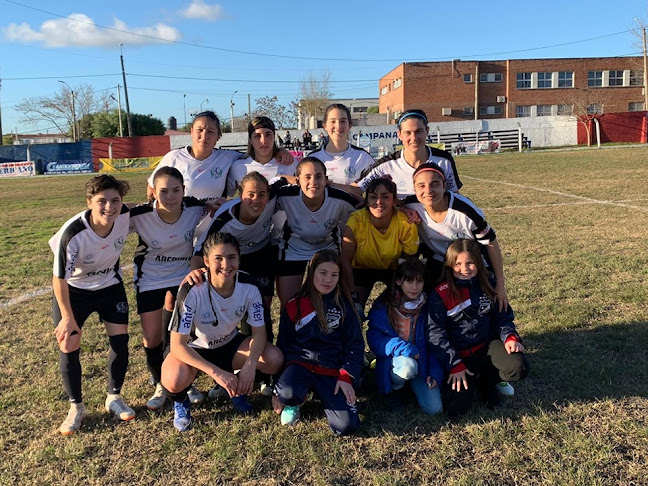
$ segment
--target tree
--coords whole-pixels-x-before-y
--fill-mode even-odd
[[[277,129],[287,129],[296,127],[296,114],[294,110],[291,106],[286,106],[279,103],[277,96],[266,96],[255,100],[255,109],[253,112],[253,116],[267,116],[274,122]]]
[[[591,131],[592,121],[604,113],[605,106],[611,97],[600,89],[592,89],[584,88],[574,90],[572,98],[562,104],[565,107],[571,107],[571,111],[570,116],[577,121],[582,124],[586,131],[587,137],[587,145],[591,147]]]
[[[326,70],[318,74],[311,70],[305,77],[300,80],[299,101],[298,108],[302,119],[307,119],[311,117],[317,118],[321,117],[332,96],[330,89],[330,72]],[[309,123],[305,123],[307,127]]]
[[[65,133],[72,135],[73,131],[72,126],[74,118],[72,107],[72,98],[70,88],[66,85],[61,84],[58,91],[53,96],[42,96],[25,99],[16,105],[16,111],[23,113],[20,121],[32,124],[47,122],[55,126],[60,133]],[[74,94],[74,110],[77,122],[83,119],[88,115],[110,105],[112,101],[107,91],[101,93],[95,92],[91,85],[83,83],[73,88]],[[79,130],[80,139],[84,134],[83,130]]]
[[[3,145],[13,145],[13,143],[14,139],[12,134],[4,134],[2,137]]]
[[[84,138],[119,137],[119,111],[115,109],[110,111],[105,111],[89,114],[79,121],[79,125]],[[134,133],[139,136],[156,135],[164,135],[165,129],[162,120],[146,115],[133,113],[131,119]],[[126,114],[122,111],[122,130],[124,136],[128,136],[128,129],[126,121]]]

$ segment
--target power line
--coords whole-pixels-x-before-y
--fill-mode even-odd
[[[229,49],[206,45],[166,39],[150,35],[138,33],[112,27],[105,26],[91,22],[66,16],[20,3],[12,0],[4,0],[5,2],[67,20],[94,26],[99,28],[166,43],[213,50],[235,54],[241,54],[257,56],[299,60],[322,61],[351,62],[355,63],[360,62],[419,62],[445,60],[449,60],[459,58],[466,58],[471,59],[479,57],[502,55],[534,51],[559,47],[598,40],[634,31],[632,29],[627,29],[622,31],[579,40],[544,46],[490,53],[463,55],[457,55],[446,57],[419,59],[377,59],[319,58],[303,56],[294,56]]]

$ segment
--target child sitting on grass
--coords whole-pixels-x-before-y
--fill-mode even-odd
[[[428,327],[429,339],[434,352],[449,373],[449,377],[443,391],[446,412],[451,418],[463,415],[470,409],[474,400],[474,393],[477,388],[485,404],[490,408],[500,405],[501,399],[497,386],[500,381],[517,381],[526,377],[529,369],[529,364],[523,352],[524,347],[515,328],[513,312],[509,304],[501,311],[495,301],[494,281],[488,277],[478,245],[474,240],[458,239],[451,244],[446,252],[441,282],[430,295]]]

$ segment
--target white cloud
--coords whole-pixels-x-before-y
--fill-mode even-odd
[[[26,23],[17,24],[13,23],[2,29],[6,38],[10,41],[19,42],[41,42],[47,47],[113,47],[121,43],[132,45],[144,45],[179,40],[182,36],[176,28],[160,23],[147,27],[140,27],[130,28],[122,21],[115,18],[111,27],[113,30],[98,27],[93,20],[85,14],[73,13],[69,17],[62,19],[49,20],[43,23],[38,30],[34,30]]]
[[[186,18],[207,20],[212,21],[224,18],[225,16],[224,9],[221,5],[215,4],[211,5],[206,3],[202,0],[192,0],[191,4],[185,9],[181,11],[181,15]]]

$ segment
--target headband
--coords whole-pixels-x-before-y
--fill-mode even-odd
[[[398,122],[398,126],[399,128],[401,124],[406,118],[411,117],[417,117],[423,120],[426,125],[428,124],[428,120],[426,116],[420,113],[416,112],[408,112],[401,116],[401,117]]]
[[[416,174],[414,174],[414,177],[419,174],[426,171],[430,171],[438,173],[442,178],[445,183],[445,174],[441,171],[437,169],[433,168],[429,167],[431,168],[424,168],[416,172]]]

